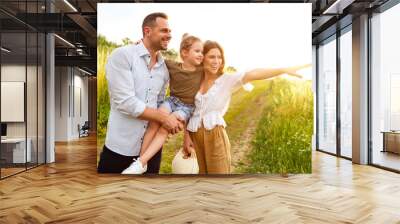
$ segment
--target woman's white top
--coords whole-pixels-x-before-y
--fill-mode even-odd
[[[245,74],[243,71],[239,73],[231,74],[224,74],[217,78],[214,83],[204,95],[199,92],[198,91],[195,97],[195,109],[189,121],[186,129],[192,132],[195,132],[201,127],[202,121],[205,129],[210,130],[219,125],[226,127],[226,124],[223,118],[229,106],[230,101],[232,93],[243,85],[242,79]]]

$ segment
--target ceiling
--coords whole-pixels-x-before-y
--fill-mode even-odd
[[[34,0],[1,0],[0,5],[0,19],[2,34],[2,45],[13,50],[1,59],[11,63],[17,63],[27,58],[29,63],[30,58],[37,57],[36,51],[45,47],[40,42],[39,45],[31,39],[36,37],[36,33],[53,32],[58,35],[55,38],[55,60],[56,66],[77,66],[95,75],[97,66],[96,60],[97,54],[96,48],[97,8],[96,6],[98,1],[90,0],[47,0],[47,6],[45,0],[40,1]],[[28,34],[25,39],[25,30]],[[25,41],[29,42],[26,45]],[[29,33],[35,33],[35,35]]]

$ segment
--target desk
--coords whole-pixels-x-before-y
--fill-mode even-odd
[[[32,142],[30,138],[27,138],[27,147],[25,152],[25,138],[7,138],[5,139],[1,139],[1,155],[2,159],[5,159],[7,163],[20,163],[31,162],[31,148]]]
[[[390,152],[398,154],[400,154],[400,131],[393,132],[391,131],[384,131],[380,133],[383,133],[383,148],[382,152]]]

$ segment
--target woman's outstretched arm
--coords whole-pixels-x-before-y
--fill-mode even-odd
[[[311,66],[311,64],[304,64],[306,65],[294,66],[285,68],[269,69],[256,69],[246,72],[243,78],[242,79],[242,83],[244,84],[255,80],[259,80],[272,78],[283,74],[287,74],[293,76],[301,78],[302,76],[296,73],[297,71]]]

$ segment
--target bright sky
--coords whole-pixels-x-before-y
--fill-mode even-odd
[[[240,71],[258,68],[274,68],[311,63],[312,46],[311,37],[311,3],[286,4],[250,3],[222,3],[216,4],[192,3],[98,3],[98,33],[105,36],[109,40],[120,44],[125,36],[133,40],[138,40],[142,38],[141,25],[145,16],[153,12],[165,12],[169,17],[169,25],[172,31],[172,37],[169,47],[178,50],[182,35],[188,33],[199,37],[203,40],[213,40],[219,42],[225,50],[226,65],[234,67]],[[311,79],[311,68],[300,71],[307,79]]]

